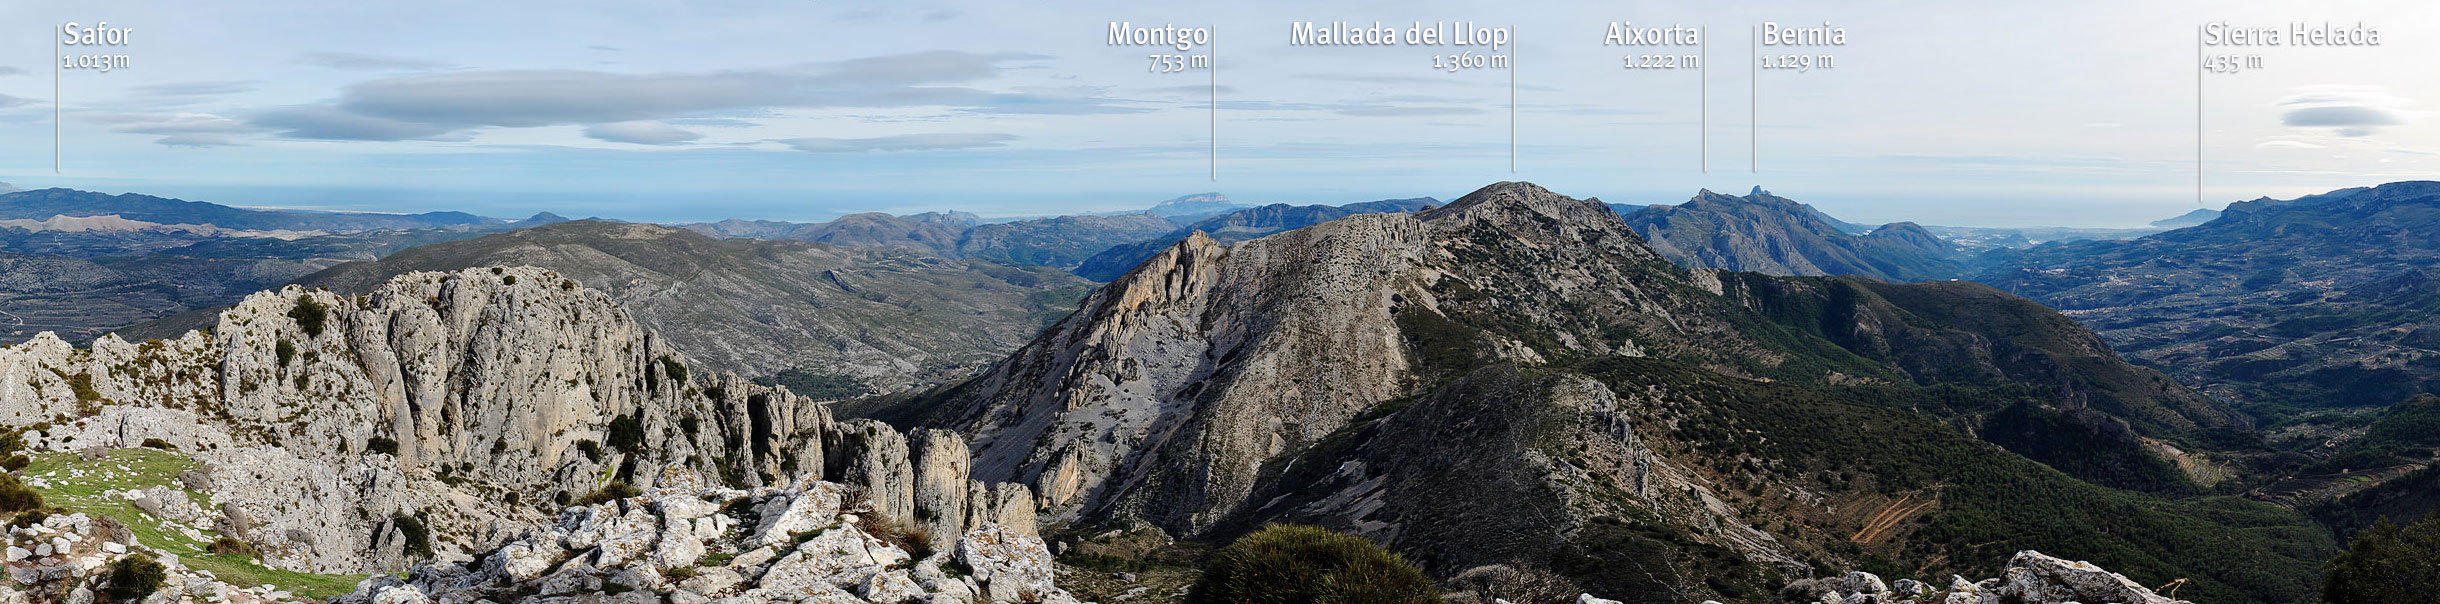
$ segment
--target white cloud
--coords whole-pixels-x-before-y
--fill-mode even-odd
[[[2328,129],[2335,135],[2345,137],[2359,137],[2373,135],[2379,128],[2406,124],[2412,120],[2414,114],[2402,108],[2412,104],[2410,100],[2394,96],[2383,86],[2323,85],[2299,88],[2297,92],[2276,102],[2275,106],[2282,107],[2281,121],[2284,126],[2299,128]]]
[[[692,141],[701,138],[701,134],[674,127],[664,123],[651,121],[632,121],[598,124],[587,127],[584,131],[585,136],[599,140],[649,145],[673,145]]]
[[[349,85],[335,102],[285,107],[264,112],[253,121],[291,138],[389,141],[425,138],[482,127],[519,127],[669,120],[719,112],[782,107],[893,107],[942,106],[975,113],[1063,115],[1151,111],[1085,90],[1023,90],[996,92],[961,85],[993,77],[1009,63],[1045,58],[1031,54],[928,51],[763,69],[637,74],[582,70],[475,70],[421,74],[378,79]]]
[[[345,52],[316,52],[305,55],[302,59],[306,63],[334,69],[366,71],[415,71],[441,69],[449,67],[446,63],[425,60],[382,56]]]
[[[997,147],[1018,138],[1012,135],[991,133],[935,133],[931,134],[914,134],[867,138],[803,138],[779,139],[774,141],[802,151],[814,153],[855,153],[889,151],[929,151]]]

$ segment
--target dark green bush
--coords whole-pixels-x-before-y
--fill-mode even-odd
[[[1214,554],[1202,577],[1191,587],[1186,599],[1189,604],[1428,604],[1439,601],[1436,587],[1411,562],[1383,550],[1363,538],[1306,526],[1272,525],[1244,537]]]
[[[375,453],[397,455],[399,445],[397,441],[386,437],[375,436],[367,440],[366,453]]]
[[[45,508],[42,495],[34,489],[23,485],[14,475],[0,474],[0,512],[20,512]]]
[[[139,600],[156,592],[166,579],[166,570],[164,566],[146,555],[129,555],[111,562],[109,582],[103,593],[110,599],[116,601]]]
[[[597,462],[601,461],[604,453],[603,449],[594,441],[587,439],[577,441],[575,445],[577,449],[591,460]]]
[[[314,296],[308,294],[300,296],[296,304],[287,314],[310,336],[319,336],[325,328],[329,307],[317,300]]]
[[[103,397],[94,386],[92,376],[88,373],[80,373],[73,376],[66,376],[68,384],[79,402],[99,402]]]
[[[48,512],[41,510],[31,510],[22,513],[11,520],[7,526],[12,529],[29,527],[37,525],[49,517]]]
[[[147,438],[140,442],[141,447],[165,450],[176,450],[175,446],[168,442],[159,438]]]
[[[641,495],[641,490],[622,481],[614,480],[595,491],[577,500],[573,505],[593,505]]]
[[[214,554],[223,555],[235,555],[247,557],[253,557],[257,555],[255,549],[249,544],[233,537],[224,535],[219,537],[208,546],[208,551]]]
[[[2349,548],[2327,564],[2321,591],[2323,601],[2332,604],[2440,603],[2440,561],[2440,532],[2440,515],[2435,515],[2402,529],[2384,517],[2356,535]]]
[[[21,454],[11,455],[4,459],[0,459],[0,470],[5,470],[11,472],[19,471],[30,465],[31,462],[28,456]]]
[[[644,435],[640,420],[632,416],[620,416],[608,424],[607,434],[608,444],[613,450],[631,454],[641,451]]]
[[[429,532],[422,520],[414,516],[404,514],[392,517],[392,525],[397,528],[404,540],[404,553],[413,558],[428,558],[433,554]]]
[[[687,383],[687,368],[673,356],[664,356],[659,359],[665,375],[676,385],[682,387]]]
[[[287,339],[283,338],[277,341],[275,345],[275,354],[279,368],[285,368],[295,356],[297,351],[293,344]]]

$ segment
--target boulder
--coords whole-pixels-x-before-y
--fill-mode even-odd
[[[1785,604],[1895,604],[1905,602],[1938,602],[1942,604],[2056,604],[2073,603],[2158,604],[2190,604],[2158,595],[2117,573],[2112,573],[2086,562],[2070,561],[2027,550],[2013,556],[2000,577],[1976,582],[1954,575],[1945,590],[1935,591],[1930,585],[1911,579],[1899,579],[1885,586],[1878,576],[1856,570],[1835,579],[1812,579],[1796,581],[1783,588],[1774,602]]]

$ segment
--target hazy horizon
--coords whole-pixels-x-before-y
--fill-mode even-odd
[[[1977,226],[2131,226],[2241,199],[2301,195],[2440,175],[2440,131],[2431,119],[2440,81],[2420,74],[2440,42],[2414,33],[2440,27],[2440,4],[2294,6],[2277,2],[2007,6],[1763,2],[1732,6],[1480,6],[1450,1],[1317,7],[1281,1],[1161,7],[1112,2],[1013,5],[968,2],[812,4],[742,0],[525,5],[454,0],[401,6],[138,2],[105,7],[19,3],[0,8],[26,50],[0,61],[1,182],[267,206],[346,211],[456,211],[515,218],[541,211],[668,223],[738,218],[813,221],[848,213],[958,210],[1005,217],[1131,210],[1187,192],[1219,190],[1244,203],[1335,204],[1394,197],[1453,197],[1494,181],[1529,180],[1572,196],[1635,204],[1678,203],[1702,188],[1739,193],[1757,184],[1850,221]],[[1513,28],[1512,68],[1453,72],[1429,69],[1433,48],[1291,46],[1290,23],[1307,21],[1390,25],[1468,21]],[[2212,49],[2261,56],[2264,66],[2244,73],[2197,75],[2198,34],[2204,25],[2368,24],[2386,34],[2378,47]],[[1211,26],[1213,72],[1148,73],[1145,47],[1108,45],[1108,24]],[[1837,55],[1836,68],[1799,73],[1750,70],[1753,29],[1763,23],[1844,28],[1846,44],[1795,49]],[[60,74],[60,174],[52,174],[52,70],[30,49],[127,54],[127,68]],[[1603,46],[1610,22],[1703,28],[1706,46]],[[60,23],[135,28],[128,46],[57,48]],[[1703,71],[1621,70],[1621,53],[1699,53]],[[2206,177],[2197,199],[2198,127]]]

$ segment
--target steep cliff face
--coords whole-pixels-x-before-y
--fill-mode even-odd
[[[2178,543],[2228,531],[2172,500],[2139,498],[2080,481],[1992,445],[2003,436],[2056,453],[2069,429],[2118,430],[2122,467],[2166,471],[2155,484],[2191,489],[2175,468],[2128,433],[2130,423],[2168,435],[2237,420],[2190,390],[2121,362],[2082,329],[2047,309],[1983,288],[1685,270],[1664,260],[1608,208],[1520,183],[1501,183],[1427,212],[1355,216],[1223,247],[1207,236],[1187,237],[1090,296],[1081,310],[978,379],[875,411],[876,416],[972,434],[977,477],[1034,484],[1049,523],[1085,525],[1141,519],[1180,537],[1222,540],[1267,521],[1301,521],[1367,535],[1449,579],[1500,565],[1634,600],[1758,600],[1783,578],[1869,558],[1982,573],[1993,548],[2082,550],[2150,576],[2207,576]],[[2279,554],[2246,554],[2273,574],[2210,574],[2220,593],[2284,593],[2311,564]],[[2102,551],[2076,527],[2108,526],[2109,535],[2142,535]],[[2053,417],[2069,411],[2100,414],[2086,425]],[[2275,522],[2303,523],[2294,513],[2254,509]],[[2111,467],[2068,468],[2091,477]]]
[[[1240,526],[1281,520],[1319,525],[1364,535],[1401,551],[1430,553],[1421,561],[1434,575],[1447,576],[1483,566],[1559,560],[1580,567],[1605,569],[1642,568],[1647,576],[1620,577],[1615,570],[1591,573],[1615,577],[1580,586],[1605,594],[1668,592],[1675,583],[1767,584],[1766,575],[1805,573],[1805,563],[1777,537],[1753,527],[1708,478],[1663,458],[1636,433],[1660,418],[1649,402],[1622,398],[1600,381],[1572,373],[1546,373],[1503,364],[1486,366],[1373,422],[1361,422],[1343,435],[1273,465],[1255,506],[1233,520]],[[1627,551],[1604,546],[1619,539],[1620,519],[1650,519],[1635,531],[1707,546],[1682,552],[1655,548]],[[1729,552],[1747,563],[1692,572],[1691,558]]]
[[[1526,360],[1550,353],[1629,356],[1680,350],[1705,333],[1722,336],[1709,347],[1752,348],[1716,319],[1687,310],[1707,303],[1702,292],[1647,249],[1604,207],[1520,183],[1502,183],[1425,213],[1361,215],[1222,248],[1206,236],[1190,236],[1088,298],[1083,309],[986,375],[953,391],[928,411],[931,422],[975,434],[977,476],[1033,483],[1057,518],[1141,515],[1176,530],[1202,532],[1245,507],[1265,464],[1310,446],[1377,404],[1410,395],[1442,376],[1416,376],[1403,320],[1454,315],[1516,325],[1515,333],[1482,343],[1498,354]],[[1472,355],[1473,341],[1453,352]]]
[[[894,520],[938,525],[940,535],[958,535],[972,522],[1003,520],[1030,531],[1031,499],[1022,488],[992,487],[967,479],[966,467],[933,454],[912,458],[907,438],[874,421],[835,421],[820,403],[728,374],[697,369],[603,294],[540,268],[500,268],[400,275],[365,295],[349,297],[295,287],[253,295],[224,314],[217,330],[132,345],[107,336],[85,351],[46,337],[0,350],[0,416],[16,427],[36,424],[28,440],[50,450],[133,447],[149,438],[162,438],[214,469],[213,505],[237,505],[258,527],[244,536],[288,567],[325,573],[401,569],[393,517],[422,515],[445,540],[433,549],[452,556],[539,521],[543,509],[593,491],[612,478],[652,488],[663,467],[683,467],[739,489],[772,483],[777,477],[808,476],[864,487]],[[923,439],[930,449],[955,448],[935,436]],[[931,485],[918,506],[917,484]]]

